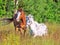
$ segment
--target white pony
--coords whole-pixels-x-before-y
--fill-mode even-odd
[[[40,25],[38,22],[34,21],[33,17],[30,13],[27,17],[28,17],[27,25],[29,26],[32,31],[32,33],[35,35],[33,37],[46,35],[48,33],[47,30],[48,32],[47,27],[44,23],[40,23]]]

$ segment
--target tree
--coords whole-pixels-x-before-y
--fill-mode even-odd
[[[53,0],[55,1],[51,0],[4,0],[4,3],[3,0],[0,0],[0,16],[4,16],[3,15],[5,16],[12,17],[13,13],[14,15],[14,10],[19,8],[22,7],[26,13],[28,16],[28,14],[32,14],[33,15],[35,20],[39,22],[47,22],[45,21],[58,23],[60,22],[60,0]],[[56,2],[58,3],[55,3]],[[3,12],[4,12],[4,13],[3,14]]]

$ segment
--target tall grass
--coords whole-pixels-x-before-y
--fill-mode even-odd
[[[26,37],[21,37],[19,33],[15,34],[15,33],[13,25],[14,24],[10,24],[5,26],[0,26],[0,45],[60,45],[60,25],[58,24],[54,24],[46,23],[46,24],[48,28],[48,36],[39,37],[33,38],[33,37],[28,34],[30,33],[26,33]]]

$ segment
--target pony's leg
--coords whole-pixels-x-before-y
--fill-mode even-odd
[[[38,35],[37,32],[37,31],[32,32],[34,33],[34,36],[32,37],[36,37]]]
[[[35,38],[37,36],[36,33],[33,37]]]

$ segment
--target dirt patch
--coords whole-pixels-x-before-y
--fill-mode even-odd
[[[7,37],[10,33],[9,29],[8,31],[0,31],[0,41],[2,41],[6,39],[7,39]]]
[[[53,34],[52,37],[55,41],[60,41],[60,30],[56,30]]]

